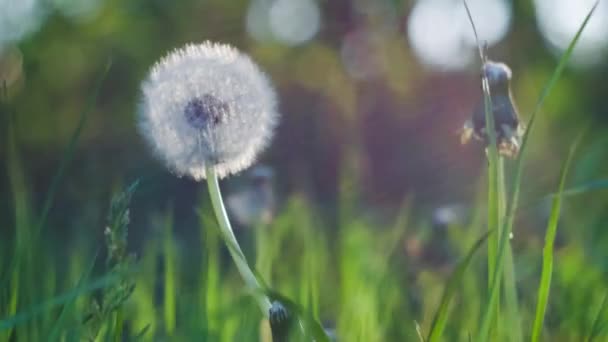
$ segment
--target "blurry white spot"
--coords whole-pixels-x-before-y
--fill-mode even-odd
[[[464,217],[466,213],[466,209],[463,205],[457,204],[453,204],[440,207],[435,210],[433,214],[433,224],[443,225],[458,224],[464,222]]]
[[[269,22],[269,11],[272,4],[272,0],[252,0],[249,6],[246,17],[246,28],[248,33],[255,39],[259,41],[267,41],[272,40],[272,33]]]
[[[472,28],[469,22],[462,2],[449,0],[419,0],[411,12],[408,24],[408,36],[412,46],[422,62],[433,66],[451,69],[460,69],[470,63],[475,55],[476,44]],[[504,0],[469,0],[468,3],[481,41],[492,45],[503,39],[509,29],[511,16],[511,9]]]
[[[317,3],[313,0],[276,0],[270,9],[270,27],[276,39],[288,45],[297,45],[305,42],[313,38],[319,30],[320,24],[320,11]]]
[[[489,46],[495,44],[505,37],[509,30],[512,14],[511,7],[503,0],[468,0],[467,2],[481,42],[487,42]],[[473,31],[468,19],[464,10],[464,6],[457,2],[460,6],[459,12],[464,12],[464,16],[459,18],[464,19],[465,27],[463,34],[469,45],[473,47],[477,47]]]
[[[38,0],[0,0],[0,48],[8,43],[19,41],[27,35],[37,30],[44,18],[44,12],[41,5]]]
[[[538,20],[538,25],[541,32],[550,45],[561,52],[566,49],[581,25],[585,17],[596,1],[592,0],[535,0],[536,15]],[[583,32],[573,53],[572,60],[576,65],[590,65],[600,62],[604,59],[608,40],[608,2],[600,1],[598,6]]]

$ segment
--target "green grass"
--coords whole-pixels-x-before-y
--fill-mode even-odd
[[[578,40],[597,5],[597,1],[589,12],[569,46],[561,58],[556,69],[540,95],[538,102],[528,122],[523,138],[519,154],[516,160],[516,170],[509,199],[506,205],[506,210],[505,215],[501,222],[500,237],[496,258],[494,261],[495,265],[493,269],[489,298],[482,325],[478,337],[479,341],[484,341],[488,340],[490,335],[492,321],[497,320],[500,285],[504,260],[510,253],[509,237],[512,231],[515,214],[519,197],[519,191],[521,186],[523,165],[529,138],[535,123],[536,118],[551,90],[556,84],[569,60]],[[492,107],[487,104],[489,98],[489,93],[485,93],[484,98],[488,99],[486,102],[486,119],[492,116],[488,114]],[[497,164],[496,158],[496,154],[491,152],[490,155],[490,164]],[[505,198],[507,194],[497,194],[498,198]],[[490,150],[495,150],[495,146],[490,145]],[[559,215],[559,206],[555,215]],[[495,145],[495,138],[490,142]],[[493,121],[486,121],[493,125]],[[489,259],[490,264],[493,261]],[[495,130],[488,130],[492,132]]]
[[[524,160],[538,113],[560,77],[593,10],[591,11],[548,81],[530,117],[519,154],[512,168],[498,154],[493,129],[489,135],[487,184],[480,185],[480,197],[472,204],[471,221],[463,226],[454,223],[440,242],[429,236],[432,228],[427,216],[418,212],[415,197],[406,199],[393,221],[377,217],[366,210],[360,197],[356,165],[344,167],[336,213],[332,215],[301,193],[287,198],[271,224],[239,233],[239,238],[251,241],[238,256],[243,263],[246,255],[255,272],[248,281],[260,283],[258,292],[246,288],[228,254],[235,251],[235,246],[226,247],[222,239],[227,221],[216,221],[209,195],[219,191],[218,183],[202,188],[198,202],[192,204],[192,226],[182,227],[198,233],[199,239],[189,244],[179,240],[176,213],[173,205],[160,213],[129,212],[138,200],[134,185],[114,196],[107,224],[116,235],[104,245],[97,240],[106,226],[88,227],[73,238],[80,248],[70,248],[74,241],[57,241],[45,227],[57,193],[61,190],[87,119],[97,101],[105,70],[69,142],[37,215],[16,134],[14,115],[3,102],[3,111],[7,111],[7,172],[11,198],[14,236],[0,240],[0,342],[23,341],[119,341],[123,340],[218,341],[269,340],[268,322],[255,299],[262,295],[283,301],[312,338],[322,342],[326,337],[321,326],[334,330],[342,341],[417,341],[470,341],[574,340],[601,341],[608,339],[608,300],[605,270],[588,262],[588,246],[581,235],[571,234],[567,246],[559,250],[554,246],[558,225],[583,225],[602,212],[568,213],[565,202],[570,195],[581,195],[605,187],[605,179],[567,188],[566,176],[574,161],[574,147],[564,161],[546,229],[542,254],[532,246],[512,248],[508,238],[513,229],[522,185]],[[135,262],[128,256],[132,247],[125,243],[130,214],[144,217],[161,228],[146,238]],[[416,252],[419,245],[432,252],[455,251],[445,260],[433,263]],[[484,97],[488,126],[494,126],[489,92]],[[99,255],[119,255],[103,263]],[[568,214],[575,215],[576,220],[560,220]],[[195,253],[181,246],[196,246]],[[138,191],[151,185],[141,182]],[[487,241],[487,256],[482,252]]]

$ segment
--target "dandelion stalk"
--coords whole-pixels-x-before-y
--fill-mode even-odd
[[[156,63],[142,84],[142,94],[139,110],[139,129],[158,157],[166,163],[169,169],[179,175],[187,175],[198,181],[206,179],[214,211],[218,221],[221,235],[228,248],[240,274],[256,299],[264,316],[268,317],[271,306],[269,299],[264,296],[265,290],[248,264],[231,228],[219,187],[219,180],[251,166],[259,153],[266,147],[271,138],[278,119],[277,104],[275,91],[266,76],[250,58],[229,45],[207,42],[187,45],[170,53]]]
[[[213,167],[207,167],[206,172],[206,176],[207,184],[212,203],[213,208],[219,224],[221,235],[225,242],[241,276],[254,295],[264,315],[267,316],[271,307],[271,302],[266,296],[262,295],[263,290],[252,270],[250,268],[234,234],[224,206],[217,175]]]

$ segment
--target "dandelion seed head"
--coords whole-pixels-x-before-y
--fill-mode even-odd
[[[139,130],[156,154],[178,175],[188,175],[197,180],[205,178],[205,168],[212,165],[220,178],[238,172],[251,165],[258,154],[269,142],[278,119],[276,108],[276,95],[269,81],[251,59],[228,45],[206,42],[198,45],[188,45],[170,53],[153,66],[147,78],[143,81],[138,121]]]

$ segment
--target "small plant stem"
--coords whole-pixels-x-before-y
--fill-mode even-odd
[[[262,288],[253,272],[250,268],[240,247],[233,232],[231,225],[226,212],[222,197],[216,172],[212,167],[207,167],[206,172],[207,184],[212,203],[213,208],[219,224],[221,234],[237,267],[238,270],[246,284],[252,291],[264,316],[268,316],[271,305],[270,301],[266,296],[262,294]]]
[[[516,288],[516,281],[511,243],[509,239],[506,244],[505,253],[505,263],[503,276],[505,296],[505,308],[507,312],[508,322],[508,331],[512,341],[522,341],[522,335],[519,317],[518,302]],[[499,155],[498,162],[498,191],[499,197],[498,199],[499,227],[504,227],[504,223],[506,211],[506,202],[507,198],[505,178],[504,162],[504,158]],[[497,248],[500,241],[500,234],[496,234],[497,238]]]

